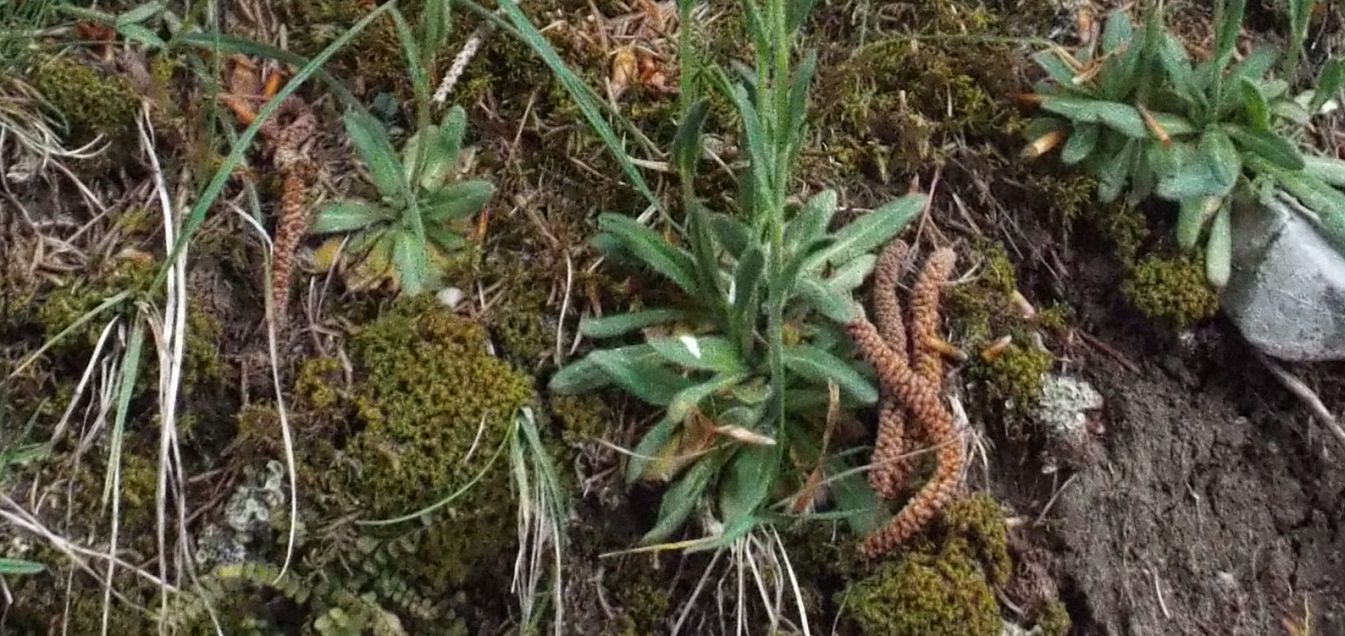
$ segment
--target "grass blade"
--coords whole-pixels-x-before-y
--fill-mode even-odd
[[[293,77],[274,97],[259,110],[255,119],[243,132],[228,154],[220,164],[213,177],[198,197],[187,216],[183,229],[155,278],[153,286],[161,285],[168,272],[169,264],[177,262],[178,255],[189,242],[238,166],[264,123],[272,117],[286,98],[293,94],[310,78],[314,76],[327,61],[348,44],[375,20],[395,6],[397,0],[389,0],[368,13],[300,69]]]
[[[574,101],[588,122],[609,150],[632,185],[648,202],[662,213],[666,214],[661,203],[648,186],[642,175],[626,153],[623,145],[603,115],[590,90],[567,66],[552,46],[530,21],[514,0],[500,0],[499,5],[507,15],[522,40],[542,59]]]

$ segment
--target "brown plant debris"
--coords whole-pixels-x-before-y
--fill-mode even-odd
[[[272,304],[277,330],[283,326],[288,306],[294,254],[309,225],[311,214],[307,204],[309,184],[316,179],[316,167],[303,150],[303,144],[317,132],[317,120],[309,105],[298,97],[291,95],[281,102],[274,114],[261,125],[259,133],[271,154],[272,162],[281,178],[281,195],[273,243],[273,263],[271,281]],[[238,56],[232,59],[228,78],[230,93],[222,97],[242,123],[249,124],[257,117],[253,103],[272,99],[279,90],[281,75],[277,72],[270,73],[264,83],[255,65],[245,58]]]
[[[846,326],[861,355],[875,366],[882,391],[878,437],[871,463],[870,483],[881,498],[895,499],[909,471],[909,455],[918,443],[936,448],[936,468],[933,476],[886,526],[866,537],[861,548],[867,558],[876,558],[886,554],[920,531],[957,492],[966,451],[957,435],[951,414],[941,401],[943,340],[938,336],[940,288],[952,272],[956,256],[950,248],[939,249],[925,262],[911,294],[910,335],[906,335],[896,291],[910,249],[901,241],[894,241],[884,250],[875,272],[874,309],[877,327],[862,315]]]

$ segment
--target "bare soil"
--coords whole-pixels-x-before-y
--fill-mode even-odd
[[[1079,370],[1105,397],[1101,451],[1097,462],[1069,475],[1042,475],[1039,462],[1011,448],[1001,452],[998,492],[1036,522],[1023,533],[1037,549],[1028,551],[1053,573],[1080,635],[1345,633],[1345,452],[1267,372],[1229,324],[1214,324],[1177,338],[1161,335],[1110,300],[1114,272],[1098,259],[1069,268],[1086,294],[1080,327],[1105,345],[1079,348]],[[1335,413],[1340,411],[1340,368],[1304,369]]]

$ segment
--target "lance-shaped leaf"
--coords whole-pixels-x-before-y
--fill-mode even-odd
[[[718,376],[702,383],[690,386],[678,392],[672,399],[667,408],[667,417],[676,422],[685,422],[687,417],[706,399],[719,392],[740,382],[746,378],[746,374],[727,374]]]
[[[823,236],[837,209],[837,193],[829,189],[812,196],[793,218],[786,225],[784,239],[786,255],[796,253],[801,247],[809,244]]]
[[[346,114],[343,119],[348,136],[359,158],[366,166],[374,184],[382,196],[389,199],[397,199],[405,194],[406,188],[403,179],[403,169],[381,123],[366,113],[352,112]]]
[[[1062,116],[1076,122],[1101,124],[1131,138],[1144,139],[1149,137],[1150,133],[1139,110],[1127,104],[1116,102],[1069,96],[1052,96],[1043,98],[1041,105],[1042,109]]]
[[[709,110],[709,103],[707,99],[701,98],[691,105],[676,132],[671,145],[671,153],[673,164],[681,178],[689,182],[693,179],[702,153],[702,132]]]
[[[424,219],[429,223],[439,223],[468,217],[480,211],[493,197],[496,188],[492,183],[482,180],[460,182],[436,192],[426,198],[421,208]]]
[[[609,385],[612,381],[611,376],[601,367],[595,363],[591,355],[566,365],[554,374],[548,384],[548,389],[554,394],[569,395],[592,391]],[[658,364],[661,358],[647,343],[606,350],[611,353],[631,361],[638,365]]]
[[[1336,97],[1345,85],[1345,60],[1338,58],[1331,58],[1322,68],[1315,88],[1307,109],[1311,115],[1321,112],[1328,101]]]
[[[342,200],[326,204],[317,214],[309,230],[310,234],[322,234],[354,231],[377,223],[391,221],[396,218],[396,214],[386,206],[358,200]]]
[[[669,244],[657,233],[626,216],[611,214],[604,214],[599,217],[599,228],[614,238],[627,250],[657,272],[666,277],[692,296],[698,296],[699,289],[696,283],[696,267],[690,255],[684,251]]]
[[[728,463],[719,484],[719,510],[726,526],[732,527],[750,522],[768,495],[780,465],[780,448],[775,446],[744,445]]]
[[[608,375],[612,382],[630,394],[647,403],[657,406],[667,406],[678,392],[690,386],[693,382],[665,367],[661,360],[652,360],[641,354],[632,355],[622,349],[594,351],[588,357]]]
[[[591,338],[608,338],[622,335],[656,325],[685,320],[690,317],[691,313],[678,309],[653,309],[599,317],[587,317],[581,320],[579,329],[582,334]]]
[[[1244,149],[1253,153],[1284,169],[1299,171],[1306,166],[1301,154],[1293,144],[1271,132],[1251,129],[1240,125],[1227,124],[1220,127],[1229,137]]]
[[[871,404],[877,401],[878,393],[871,383],[854,369],[850,364],[823,350],[809,345],[799,345],[786,348],[783,354],[785,366],[791,371],[820,385],[824,385],[830,381],[836,383],[838,387],[862,404]]]
[[[927,201],[927,196],[922,194],[908,194],[864,215],[833,234],[835,240],[821,249],[811,254],[803,269],[804,273],[815,271],[824,264],[841,265],[882,245],[898,233],[922,211]]]
[[[653,528],[641,538],[640,543],[644,545],[655,544],[666,540],[682,526],[693,511],[708,487],[716,476],[724,461],[716,456],[723,455],[726,451],[719,451],[712,456],[698,461],[671,487],[664,494],[660,506],[658,520]]]
[[[1099,138],[1099,128],[1096,124],[1080,123],[1074,127],[1073,131],[1067,140],[1061,152],[1061,161],[1066,165],[1074,165],[1084,160],[1093,152]]]
[[[722,336],[697,336],[689,335],[650,338],[647,342],[664,360],[689,369],[717,372],[727,374],[739,374],[747,371],[747,365],[732,342]]]

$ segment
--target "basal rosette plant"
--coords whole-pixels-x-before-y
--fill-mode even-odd
[[[1109,15],[1097,46],[1070,53],[1056,46],[1032,56],[1047,75],[1031,97],[1048,115],[1032,121],[1025,132],[1031,141],[1023,155],[1033,157],[1059,147],[1062,163],[1083,166],[1098,179],[1098,198],[1105,203],[1115,200],[1127,189],[1132,203],[1154,196],[1178,203],[1177,242],[1187,250],[1204,244],[1207,279],[1221,288],[1230,276],[1230,212],[1233,195],[1277,196],[1283,192],[1298,199],[1335,240],[1345,242],[1345,196],[1332,186],[1345,184],[1345,164],[1301,152],[1302,135],[1313,117],[1336,107],[1333,99],[1345,82],[1345,64],[1333,59],[1324,66],[1313,90],[1293,95],[1289,82],[1271,74],[1282,56],[1291,67],[1298,56],[1284,56],[1274,47],[1264,45],[1237,61],[1237,36],[1243,20],[1245,0],[1216,3],[1214,48],[1207,60],[1195,62],[1182,41],[1164,26],[1161,9],[1150,7],[1144,24],[1137,30],[1123,10]],[[1305,28],[1289,46],[1300,47]]]
[[[410,295],[442,287],[444,270],[452,254],[467,245],[463,233],[466,220],[481,210],[494,195],[494,185],[484,180],[455,181],[466,123],[464,109],[454,106],[439,124],[423,127],[407,140],[400,154],[394,150],[383,124],[369,114],[353,113],[344,116],[346,132],[380,197],[377,201],[349,199],[332,202],[319,211],[310,229],[311,234],[349,234],[349,242],[341,249],[344,237],[331,238],[319,251],[319,260],[330,260],[339,252],[344,253],[348,285],[357,290],[377,287],[386,283]]]
[[[555,373],[549,385],[553,393],[574,394],[613,386],[662,411],[634,448],[625,472],[629,481],[668,481],[655,526],[644,536],[644,544],[660,544],[674,534],[697,509],[705,509],[721,524],[705,538],[675,545],[686,547],[723,546],[811,501],[820,474],[837,476],[829,488],[853,526],[865,533],[878,505],[862,476],[842,474],[849,465],[828,449],[829,428],[844,410],[875,404],[878,396],[868,368],[852,360],[853,343],[836,325],[848,323],[859,310],[850,296],[876,264],[873,251],[893,237],[924,209],[926,196],[911,193],[834,228],[839,196],[830,189],[790,204],[791,172],[804,142],[807,96],[817,57],[809,53],[795,64],[789,48],[807,9],[781,0],[760,4],[744,1],[756,56],[755,67],[739,67],[736,81],[718,67],[699,68],[684,46],[682,54],[684,110],[669,155],[682,183],[682,224],[669,222],[673,240],[626,215],[602,214],[597,245],[611,257],[651,270],[677,288],[676,300],[663,306],[584,320],[579,328],[586,337],[608,341],[626,337],[638,343],[602,347]],[[734,213],[714,212],[693,193],[708,102],[695,97],[690,68],[700,70],[737,109],[749,163]]]

